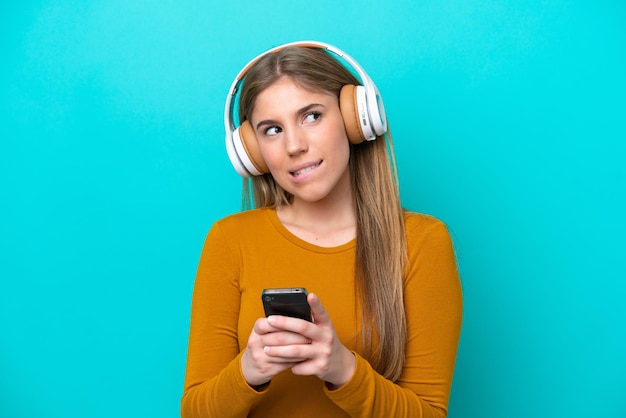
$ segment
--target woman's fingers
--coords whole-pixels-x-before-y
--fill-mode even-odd
[[[276,315],[257,321],[255,329],[259,336],[259,341],[263,349],[264,358],[267,363],[281,365],[289,364],[294,374],[313,375],[338,387],[346,383],[351,377],[354,372],[355,360],[354,356],[339,340],[333,328],[330,318],[318,296],[310,292],[307,299],[315,322],[309,322],[301,319],[284,316]]]
[[[267,382],[272,379],[275,375],[294,366],[298,362],[303,360],[299,358],[275,357],[271,356],[266,353],[266,348],[272,344],[307,343],[308,339],[300,335],[271,326],[265,317],[257,320],[249,337],[247,347],[241,359],[241,365],[243,374],[247,382],[251,385],[256,386]]]
[[[338,387],[346,383],[353,375],[356,361],[353,354],[341,343],[335,332],[328,314],[317,294],[310,293],[307,298],[314,319],[313,323],[298,319],[278,316],[268,318],[268,326],[280,329],[303,336],[310,340],[310,344],[300,344],[269,346],[264,347],[265,353],[273,358],[286,360],[303,359],[293,364],[292,373],[304,375],[314,375]]]
[[[303,335],[288,331],[278,331],[265,334],[260,336],[260,341],[263,346],[288,346],[302,344],[308,344],[312,341]]]
[[[307,300],[310,305],[315,324],[322,326],[330,326],[331,321],[328,314],[323,305],[321,301],[317,295],[313,293],[308,293]]]

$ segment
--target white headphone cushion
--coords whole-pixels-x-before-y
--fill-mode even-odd
[[[371,121],[367,104],[366,94],[365,87],[361,86],[356,86],[355,92],[356,98],[356,102],[358,118],[362,133],[366,141],[370,141],[375,139],[376,137]]]
[[[239,174],[245,177],[255,176],[263,174],[257,169],[251,160],[246,151],[241,139],[239,127],[233,131],[232,138],[232,142],[235,153],[235,158],[238,164],[233,163]],[[244,169],[246,174],[242,174],[240,168]],[[230,161],[233,161],[232,156]],[[229,154],[230,157],[230,151]]]

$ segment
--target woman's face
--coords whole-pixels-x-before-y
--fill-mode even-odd
[[[258,139],[260,150],[272,175],[279,185],[298,199],[308,202],[315,202],[340,196],[344,198],[350,193],[350,183],[348,165],[350,149],[337,97],[325,92],[314,92],[298,85],[290,77],[283,77],[262,91],[257,97],[250,121]]]

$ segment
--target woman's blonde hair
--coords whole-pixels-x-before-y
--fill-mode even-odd
[[[381,135],[374,141],[351,145],[349,166],[357,219],[355,278],[362,330],[359,344],[364,356],[380,374],[393,381],[399,379],[404,363],[406,339],[406,320],[403,297],[403,276],[407,255],[403,213],[400,201],[395,160],[390,135]],[[318,48],[300,47],[288,47],[260,58],[248,71],[242,85],[239,103],[240,122],[250,118],[258,94],[282,77],[288,77],[309,90],[330,93],[338,97],[342,87],[347,84],[360,84],[353,74],[328,53]],[[244,209],[289,205],[292,197],[268,174],[244,180],[243,199]]]

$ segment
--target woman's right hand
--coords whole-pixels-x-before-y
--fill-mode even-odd
[[[305,358],[280,358],[268,356],[265,351],[265,347],[310,344],[311,340],[297,333],[287,331],[274,327],[269,323],[267,318],[258,318],[249,337],[246,349],[242,356],[241,362],[242,372],[248,384],[254,387],[267,383],[277,374],[307,359]]]

